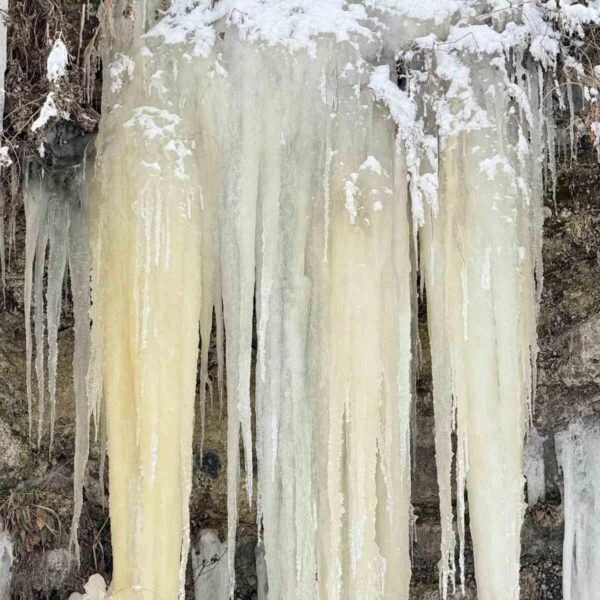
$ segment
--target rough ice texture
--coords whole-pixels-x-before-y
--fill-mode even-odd
[[[563,596],[565,600],[597,599],[600,588],[600,547],[598,543],[600,535],[600,429],[597,424],[587,424],[578,422],[572,424],[564,431],[557,434],[555,438],[557,459],[563,473],[564,483],[564,494],[563,498],[564,512],[563,572]]]
[[[11,590],[12,568],[14,560],[14,542],[11,535],[7,531],[3,530],[0,533],[0,600],[10,600],[11,596]]]
[[[395,138],[395,125],[367,88],[357,93],[362,72],[357,68],[340,77],[341,68],[356,56],[354,47],[323,39],[314,49],[317,60],[247,45],[231,31],[218,56],[229,77],[212,72],[213,60],[178,61],[179,69],[164,76],[165,87],[149,87],[143,76],[180,57],[181,48],[141,55],[148,65],[120,97],[101,133],[101,190],[92,219],[97,237],[92,318],[111,354],[103,359],[109,442],[115,590],[137,585],[174,598],[180,585],[171,548],[184,544],[191,457],[191,434],[197,343],[192,338],[200,319],[203,335],[211,329],[202,324],[222,296],[227,360],[229,519],[228,547],[235,547],[240,434],[243,439],[247,493],[253,493],[250,382],[253,304],[256,289],[258,344],[256,395],[259,524],[264,541],[270,595],[274,597],[407,597],[410,574],[408,523],[410,492],[409,429],[412,343],[411,242],[405,160]],[[345,211],[344,181],[355,174],[355,223]],[[187,91],[208,80],[201,104],[187,103]],[[253,84],[258,80],[269,90],[267,108]],[[138,91],[150,89],[149,107],[138,107]],[[165,505],[183,508],[160,520]],[[181,142],[189,152],[174,154],[170,147]],[[233,552],[227,559],[233,590]],[[325,103],[318,87],[325,71]],[[126,358],[129,347],[135,347],[135,363]],[[165,361],[165,348],[173,349],[173,361]],[[191,339],[182,345],[182,331]],[[173,426],[180,444],[173,444]]]
[[[210,529],[200,530],[198,543],[191,549],[192,569],[194,580],[195,600],[229,600],[229,578],[226,542],[221,542],[216,531]]]

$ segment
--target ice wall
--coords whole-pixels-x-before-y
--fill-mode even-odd
[[[283,50],[264,51],[242,42],[232,30],[212,56],[187,61],[180,46],[158,51],[162,35],[149,36],[136,64],[139,73],[104,123],[100,137],[100,191],[93,218],[95,263],[92,319],[104,352],[101,360],[107,409],[114,561],[113,591],[140,588],[140,594],[176,595],[180,581],[174,576],[174,549],[180,547],[184,566],[190,467],[198,320],[207,341],[213,304],[223,303],[227,364],[229,547],[235,546],[240,432],[244,443],[247,494],[253,494],[250,388],[252,319],[255,292],[258,338],[256,401],[259,524],[264,538],[270,597],[407,597],[410,572],[408,537],[410,475],[408,438],[411,377],[411,239],[404,157],[396,144],[395,125],[366,85],[369,79],[352,46],[325,39],[314,45],[315,56]],[[181,513],[163,518],[164,506],[181,506]],[[201,379],[205,378],[205,354],[201,356]],[[229,567],[233,586],[233,553],[229,553]],[[192,92],[204,85],[201,98]]]
[[[93,287],[91,364],[88,381],[92,413],[103,390],[107,413],[114,567],[112,590],[130,598],[175,597],[182,592],[188,546],[188,499],[191,483],[191,442],[200,330],[200,421],[204,424],[208,347],[214,312],[221,377],[226,356],[228,439],[228,548],[235,548],[239,487],[257,502],[258,526],[266,562],[269,598],[407,598],[410,575],[410,426],[413,309],[419,265],[426,295],[433,364],[438,472],[442,526],[440,582],[444,599],[455,580],[454,492],[462,578],[467,495],[479,598],[486,600],[518,599],[519,537],[524,508],[522,450],[531,408],[536,353],[535,324],[541,282],[540,257],[542,168],[553,133],[546,111],[546,68],[554,59],[556,38],[536,6],[504,11],[469,2],[416,6],[411,2],[283,2],[272,5],[250,1],[189,4],[182,0],[131,49],[130,82],[122,82],[113,110],[103,118],[99,140],[98,187],[92,211]],[[234,552],[227,552],[231,596],[234,588]],[[252,373],[252,335],[256,316],[256,373]],[[395,78],[396,61],[404,66],[402,87]],[[253,447],[256,451],[258,490],[254,492]]]

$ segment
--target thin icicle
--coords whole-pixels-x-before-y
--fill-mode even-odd
[[[84,481],[89,450],[89,434],[91,407],[88,401],[86,380],[88,371],[90,351],[90,323],[89,319],[90,301],[90,258],[87,201],[82,174],[75,172],[72,193],[69,199],[68,262],[73,303],[74,325],[74,340],[73,373],[76,413],[76,439],[74,463],[74,505],[70,543],[79,565],[80,555],[77,534],[82,509]],[[104,463],[101,459],[101,470]]]
[[[60,174],[54,181],[54,175],[47,174],[48,196],[48,243],[49,247],[48,266],[48,278],[46,294],[47,333],[48,345],[48,380],[50,411],[50,438],[49,445],[51,453],[53,445],[56,408],[56,380],[58,356],[58,334],[62,304],[62,292],[68,252],[69,205],[64,181],[60,181]],[[44,406],[41,402],[38,425],[38,446],[41,442],[44,421]]]
[[[3,189],[0,189],[0,284],[2,288],[2,293],[3,301],[5,301],[6,291],[6,255],[5,230],[6,197]]]
[[[31,441],[33,430],[32,362],[34,345],[31,322],[32,297],[35,301],[36,313],[35,321],[36,335],[36,367],[38,367],[39,403],[43,405],[44,397],[43,362],[43,298],[41,286],[43,285],[43,266],[45,259],[45,253],[47,234],[47,206],[42,191],[42,180],[37,175],[33,175],[26,181],[24,199],[26,223],[25,260],[24,293],[25,317],[26,345],[26,379],[29,422],[29,437]],[[42,264],[41,276],[38,265]]]

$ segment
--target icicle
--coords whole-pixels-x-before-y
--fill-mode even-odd
[[[451,461],[448,418],[454,413],[457,438],[457,507],[462,560],[464,548],[464,479],[467,483],[471,535],[473,539],[478,596],[483,599],[519,598],[520,530],[523,513],[521,456],[532,383],[532,355],[536,346],[535,325],[537,295],[534,275],[537,252],[534,233],[541,197],[538,186],[528,181],[532,195],[530,204],[525,201],[515,179],[517,163],[514,147],[516,128],[506,104],[508,100],[502,77],[485,62],[475,59],[469,63],[474,98],[484,107],[485,121],[446,133],[440,153],[440,200],[437,215],[430,214],[422,236],[423,267],[426,278],[430,338],[432,347],[438,471],[449,468]],[[442,539],[442,578],[453,574],[453,533],[450,523],[450,488],[447,474],[441,475]],[[460,110],[460,99],[450,110]],[[537,177],[535,167],[529,169],[533,177]],[[532,152],[528,160],[538,160]],[[447,593],[442,579],[442,592]]]
[[[55,176],[47,173],[47,184],[49,188],[48,199],[48,243],[49,247],[48,266],[48,278],[46,296],[47,331],[48,341],[48,380],[50,407],[50,453],[53,446],[56,403],[56,380],[58,353],[58,333],[62,303],[62,290],[67,260],[68,246],[69,208],[64,181],[60,181],[61,175]],[[41,442],[44,420],[44,403],[40,401],[40,406],[38,426],[38,447]],[[43,347],[37,347],[38,352]],[[58,181],[53,181],[56,176]]]
[[[29,435],[30,441],[32,434],[33,397],[32,386],[32,363],[34,343],[32,337],[31,319],[32,303],[32,296],[34,297],[36,311],[35,315],[36,367],[38,372],[39,398],[40,403],[44,402],[43,355],[43,298],[42,294],[43,276],[43,266],[45,259],[47,232],[47,205],[42,190],[42,180],[33,174],[31,179],[26,182],[24,198],[26,223],[25,260],[24,293],[25,317],[26,345],[26,379],[29,422]],[[42,268],[38,268],[41,262]]]
[[[5,88],[4,84],[7,61],[7,25],[5,19],[8,9],[8,0],[0,0],[0,147],[2,143],[3,126],[2,122],[4,114],[5,102]],[[6,250],[5,227],[5,220],[6,202],[4,190],[0,190],[0,282],[4,299],[6,284]]]
[[[41,441],[46,399],[45,364],[45,341],[46,325],[44,299],[44,279],[49,232],[48,217],[48,194],[45,182],[42,178],[40,182],[40,201],[44,206],[44,221],[38,236],[35,259],[34,284],[34,321],[35,343],[35,367],[38,386],[38,430],[37,443],[39,448]]]
[[[0,116],[4,117],[5,99],[5,73],[7,65],[7,29],[6,16],[8,12],[9,4],[9,0],[0,0],[0,83]],[[0,131],[2,130],[2,126],[0,123]]]
[[[564,477],[564,495],[563,499],[564,513],[563,570],[563,596],[565,600],[597,599],[600,588],[600,548],[598,544],[600,536],[600,429],[597,424],[584,424],[579,422],[570,425],[567,430],[556,434],[556,455]]]
[[[6,197],[3,189],[0,189],[0,284],[2,288],[2,293],[3,301],[5,301],[6,289],[6,255],[5,230]]]
[[[12,567],[14,560],[14,543],[11,535],[5,530],[0,531],[0,600],[10,600],[11,596]]]
[[[252,102],[239,102],[237,92],[250,98],[257,90],[249,85],[250,79],[243,78],[236,81],[236,90],[230,102],[227,127],[234,134],[225,137],[222,150],[229,162],[224,178],[221,205],[221,222],[220,251],[224,324],[226,332],[225,336],[228,432],[227,436],[228,546],[235,547],[238,506],[238,486],[240,466],[239,445],[240,429],[242,434],[244,450],[247,494],[251,502],[253,491],[252,442],[250,396],[250,373],[254,291],[256,204],[259,156],[255,151],[256,140],[260,138],[260,122],[254,115],[256,108]],[[231,594],[233,598],[235,581],[234,553],[230,553],[228,557]]]
[[[89,434],[91,407],[88,401],[86,380],[89,366],[90,344],[90,323],[89,319],[90,301],[90,258],[87,201],[82,174],[75,173],[72,192],[69,199],[68,260],[73,303],[74,323],[74,338],[73,373],[76,412],[76,441],[74,463],[74,505],[70,544],[75,553],[78,564],[80,560],[77,533],[82,509],[84,481],[89,450]],[[102,452],[100,482],[103,495],[103,463],[104,453]]]
[[[194,152],[192,140],[202,114],[197,105],[185,103],[192,96],[187,86],[206,77],[205,63],[200,59],[191,72],[178,75],[170,68],[168,86],[194,118],[183,119],[172,112],[171,100],[155,87],[146,107],[138,107],[138,94],[147,95],[142,71],[103,122],[98,142],[101,169],[98,195],[91,210],[93,263],[92,363],[101,366],[108,438],[110,495],[109,499],[114,559],[112,592],[127,598],[183,597],[189,542],[189,496],[191,487],[193,419],[201,300],[202,211],[199,193],[204,183],[199,175],[216,170],[209,151]],[[101,389],[93,366],[87,384],[93,389]],[[163,60],[170,61],[168,45]],[[210,135],[206,136],[206,147],[210,147]]]
[[[396,153],[394,129],[384,110],[374,104],[369,88],[357,93],[360,70],[341,78],[338,72],[356,56],[352,48],[321,43],[317,46],[316,61],[280,52],[255,57],[253,48],[228,48],[223,57],[234,80],[250,114],[264,114],[254,167],[258,176],[256,305],[258,337],[256,388],[259,526],[262,530],[270,596],[291,598],[318,597],[407,597],[409,576],[409,425],[411,342],[410,242],[404,157]],[[258,79],[268,86],[269,110],[257,106],[244,85]],[[355,214],[348,216],[345,182],[353,181]],[[336,91],[321,98],[323,72],[326,86]],[[303,89],[302,102],[288,102]]]
[[[259,542],[256,547],[255,554],[256,558],[257,592],[257,600],[268,600],[268,583],[267,568],[263,543]]]
[[[192,549],[192,573],[194,578],[195,600],[227,600],[229,596],[229,577],[227,556],[228,552],[226,543],[220,541],[216,531],[207,528],[199,533],[198,549]]]

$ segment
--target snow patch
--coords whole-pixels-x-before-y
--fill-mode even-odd
[[[9,154],[9,150],[8,146],[3,146],[1,147],[0,148],[0,167],[8,167],[13,164],[11,163],[13,162]]]
[[[113,62],[109,68],[109,72],[111,83],[111,92],[116,93],[123,87],[123,79],[126,74],[130,79],[133,75],[135,67],[135,63],[128,55],[117,53]]]
[[[68,62],[68,52],[64,43],[61,39],[57,39],[52,48],[47,60],[47,78],[51,83],[56,81],[65,75]]]
[[[39,129],[45,126],[51,118],[57,117],[59,113],[54,100],[54,92],[50,92],[47,96],[44,104],[41,109],[40,114],[31,126],[31,130],[35,132]]]

